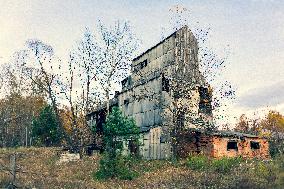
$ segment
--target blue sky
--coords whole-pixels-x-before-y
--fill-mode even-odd
[[[190,12],[188,19],[191,23],[199,22],[199,27],[211,27],[210,39],[208,45],[221,56],[225,48],[230,49],[227,68],[224,72],[223,77],[232,82],[237,89],[237,97],[235,102],[229,106],[232,116],[237,116],[243,112],[251,113],[255,111],[262,111],[268,108],[275,109],[284,113],[284,43],[284,1],[266,0],[206,1],[189,0],[185,1],[145,1],[141,0],[117,1],[101,1],[89,0],[75,1],[71,0],[63,1],[24,0],[20,1],[12,0],[0,0],[0,63],[7,61],[12,54],[23,47],[25,40],[32,38],[38,38],[53,46],[60,57],[67,57],[69,51],[82,34],[85,27],[95,28],[98,19],[109,25],[116,19],[125,19],[131,22],[137,35],[143,42],[141,51],[150,47],[160,40],[163,27],[169,27],[170,14],[169,9],[174,5],[179,4],[187,8]]]

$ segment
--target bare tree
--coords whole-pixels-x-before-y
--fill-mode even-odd
[[[27,48],[22,61],[23,70],[26,77],[32,84],[32,86],[36,86],[36,88],[45,93],[53,108],[59,125],[59,129],[62,134],[68,145],[74,147],[71,139],[68,135],[64,129],[60,116],[59,109],[59,103],[58,105],[60,91],[58,85],[62,83],[57,72],[61,68],[60,62],[54,54],[53,48],[49,45],[48,45],[41,41],[36,39],[34,40],[29,40],[26,42]]]
[[[99,23],[99,30],[100,44],[99,42],[101,52],[99,58],[99,66],[97,72],[97,80],[102,88],[104,93],[107,104],[107,115],[109,112],[109,103],[111,92],[114,92],[114,88],[119,85],[123,78],[129,75],[130,71],[131,61],[138,47],[139,43],[131,28],[130,24],[127,22],[116,21],[113,27],[107,27],[100,22]]]
[[[99,96],[98,91],[100,90],[100,86],[97,84],[98,76],[101,64],[100,59],[103,56],[101,48],[98,44],[98,42],[93,33],[87,28],[86,29],[82,38],[76,45],[76,48],[70,53],[70,57],[69,70],[71,75],[72,80],[74,80],[74,74],[76,83],[76,78],[79,85],[77,88],[80,88],[82,94],[81,95],[83,100],[81,103],[85,112],[85,114],[89,113],[90,109],[94,102]]]
[[[99,22],[97,34],[89,29],[87,27],[83,36],[79,42],[77,42],[75,48],[71,51],[69,59],[68,68],[69,72],[65,76],[65,82],[60,83],[62,93],[68,101],[70,107],[72,123],[75,126],[73,130],[76,137],[82,139],[91,138],[85,135],[91,132],[80,133],[85,136],[78,137],[78,128],[77,130],[78,122],[84,117],[84,129],[88,131],[86,116],[90,112],[92,108],[97,107],[105,103],[107,104],[106,112],[109,113],[109,100],[114,88],[119,86],[121,80],[129,74],[130,66],[134,51],[137,49],[138,42],[134,35],[128,22],[121,22],[117,21],[113,27],[108,28]],[[78,116],[79,113],[82,116]]]

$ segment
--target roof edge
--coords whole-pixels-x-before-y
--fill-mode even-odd
[[[181,28],[175,31],[167,37],[159,42],[155,45],[143,52],[132,60],[132,61],[136,61],[137,60],[150,51],[155,48],[159,45],[164,42],[168,39],[175,35],[176,35],[177,32],[184,28],[188,28],[188,26],[186,25],[182,27]]]

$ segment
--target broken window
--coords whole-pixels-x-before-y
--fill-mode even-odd
[[[134,70],[133,70],[135,73],[142,69],[148,65],[148,63],[147,59],[139,63],[135,66],[134,65]]]
[[[260,149],[260,145],[259,142],[251,141],[250,143],[251,149]]]
[[[128,81],[128,77],[124,79],[124,81],[123,79],[121,83],[123,88],[125,87]]]
[[[129,103],[129,99],[125,99],[124,101],[124,105],[128,105]]]
[[[162,91],[163,91],[169,92],[170,91],[169,84],[169,79],[165,77],[164,76],[163,74],[162,79]]]
[[[140,63],[140,68],[142,69],[147,66],[148,62],[147,63],[147,59],[145,60],[144,61]]]
[[[123,80],[122,79],[121,85],[122,83],[122,88],[125,88],[130,86],[131,84],[132,86],[132,81],[131,76],[128,76],[128,77]]]
[[[238,150],[238,146],[236,141],[228,141],[227,146],[227,150],[236,150],[237,151]]]
[[[212,114],[212,110],[211,101],[212,96],[209,91],[208,88],[200,87],[198,89],[200,98],[199,107],[199,112],[202,113],[208,114]]]
[[[183,128],[185,123],[185,113],[183,112],[179,112],[177,118],[177,127],[179,128]]]

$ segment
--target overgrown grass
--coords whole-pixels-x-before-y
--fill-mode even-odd
[[[264,188],[262,189],[271,188],[284,188],[284,156],[279,156],[276,158],[268,161],[258,160],[257,159],[251,160],[245,160],[239,157],[237,158],[226,158],[226,157],[219,159],[210,159],[205,156],[201,155],[191,156],[187,159],[186,163],[187,167],[192,170],[197,171],[202,175],[206,175],[206,179],[198,178],[195,179],[195,185],[198,189],[201,185],[201,188],[222,188],[226,189],[233,188],[250,188],[254,189]]]
[[[100,160],[99,165],[100,163],[99,170],[95,171],[92,173],[93,177],[93,179],[102,180],[106,180],[110,178],[117,178],[123,180],[132,180],[138,177],[139,175],[134,169],[133,171],[134,158],[129,157],[120,155],[115,158],[110,158],[107,154],[103,154],[103,155]]]
[[[202,155],[192,155],[190,156],[189,156],[187,160],[186,165],[193,170],[206,170],[204,169],[208,168],[209,164],[210,164],[209,160],[206,156]]]
[[[17,177],[17,182],[19,187],[38,188],[96,188],[100,189],[109,188],[174,188],[206,189],[213,188],[223,189],[240,188],[265,189],[267,188],[280,189],[284,188],[284,155],[278,156],[269,161],[253,160],[231,159],[224,158],[220,159],[210,159],[204,156],[195,157],[191,156],[186,159],[182,159],[175,163],[165,160],[146,160],[130,157],[123,157],[119,163],[132,171],[129,176],[129,170],[122,169],[120,177],[103,181],[93,180],[94,172],[99,171],[99,161],[102,155],[95,155],[91,157],[85,157],[79,161],[60,164],[56,164],[56,149],[48,148],[32,148],[26,149],[22,148],[5,150],[0,148],[1,160],[4,165],[9,165],[9,155],[15,152],[20,152],[24,154],[17,159],[17,164],[25,173],[18,172]],[[0,188],[5,186],[10,179],[8,173],[0,172]]]
[[[120,156],[115,160],[109,159],[105,153],[104,157],[100,159],[100,169],[98,170],[93,171],[92,175],[93,179],[100,180],[106,180],[110,178],[117,178],[123,180],[133,180],[146,173],[156,171],[163,168],[163,167],[171,165],[170,164],[170,162],[165,160],[145,160],[138,157],[130,156]],[[114,162],[109,162],[112,161]]]
[[[1,177],[0,182],[0,188],[8,186],[11,181],[11,179],[10,175],[4,173],[0,173],[0,179]]]
[[[214,171],[220,173],[226,173],[230,171],[233,168],[240,165],[241,162],[243,162],[243,159],[239,157],[235,158],[231,158],[225,157],[218,159],[211,159],[204,155],[194,155],[188,157],[186,163],[187,167],[191,168],[193,170],[212,171]]]
[[[217,159],[213,159],[211,162],[211,168],[215,171],[219,173],[226,173],[230,171],[235,167],[240,166],[240,163],[244,161],[243,160],[241,157],[234,158],[230,158],[224,157],[225,158]]]

